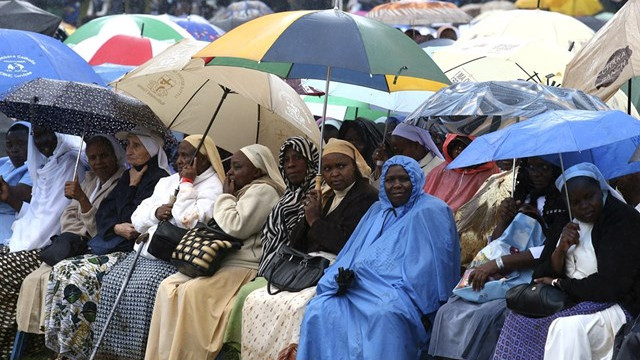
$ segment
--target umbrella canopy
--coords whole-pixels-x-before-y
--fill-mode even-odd
[[[522,9],[538,9],[536,8],[546,9],[572,16],[591,16],[600,12],[604,9],[598,0],[522,0],[516,0],[515,6]]]
[[[567,168],[580,163],[587,162],[595,164],[606,179],[611,179],[633,173],[640,172],[640,163],[630,163],[629,160],[640,144],[640,136],[636,136],[631,138],[586,150],[573,152],[568,152],[562,153],[563,164]],[[560,166],[559,156],[555,155],[542,156],[546,160]]]
[[[0,94],[6,91],[11,87],[39,77],[76,81],[90,83],[103,84],[101,79],[88,64],[85,60],[64,44],[48,36],[26,31],[4,29],[0,29],[0,79]]]
[[[273,13],[272,9],[261,1],[251,0],[241,1],[233,2],[226,7],[217,12],[214,17],[210,19],[211,23],[227,31],[256,18]]]
[[[605,110],[609,109],[601,100],[574,89],[546,86],[532,82],[514,80],[516,81],[494,81],[475,83],[468,82],[455,84],[436,93],[406,118],[405,122],[430,130],[434,130],[444,133],[449,132],[476,136],[500,129],[519,121],[552,110],[569,109],[592,110]]]
[[[336,10],[282,12],[264,16],[242,25],[226,34],[195,55],[204,58],[218,57],[209,63],[213,65],[227,65],[254,68],[288,78],[326,79],[328,67],[331,67],[331,80],[374,88],[382,91],[417,90],[436,91],[450,82],[426,53],[410,39],[398,30],[370,19]]]
[[[61,18],[38,7],[26,1],[16,0],[0,1],[0,28],[20,30],[25,30],[39,33],[50,36],[54,35],[62,20]]]
[[[431,56],[452,82],[506,80],[530,80],[549,85],[559,85],[562,81],[565,66],[571,60],[572,55],[568,50],[548,42],[510,37],[487,37],[457,42],[452,46],[436,48],[432,50]]]
[[[386,111],[372,109],[369,103],[336,96],[330,96],[328,100],[327,116],[339,120],[354,120],[359,117],[365,118],[370,120],[374,120],[378,118],[386,115]],[[308,107],[313,115],[322,117],[323,111],[324,96],[311,96],[307,95],[302,97]]]
[[[603,111],[559,110],[560,111],[549,111],[492,133],[478,137],[459,155],[450,163],[451,168],[465,167],[490,161],[587,151],[640,136],[640,122],[624,113],[617,110]],[[616,164],[605,164],[616,154],[608,154],[597,166],[603,169],[612,169],[620,165],[625,166],[632,151],[629,151],[623,161]],[[613,172],[606,170],[611,176]]]
[[[99,17],[81,26],[65,40],[66,44],[73,47],[82,41],[95,36],[107,36],[120,35],[141,36],[151,38],[156,40],[176,42],[184,38],[192,38],[190,34],[184,29],[178,25],[168,20],[153,15],[129,14],[122,14]]]
[[[329,86],[330,104],[331,102],[331,97],[335,96],[354,100],[369,104],[380,109],[389,110],[393,112],[410,113],[412,112],[434,93],[427,91],[399,91],[390,93],[372,89],[361,86],[347,84],[336,82],[332,82]],[[305,80],[301,84],[317,89],[325,89],[326,81],[322,80]]]
[[[119,78],[125,74],[135,69],[135,66],[121,65],[105,63],[105,64],[98,65],[92,66],[97,75],[102,79],[104,83],[109,83]]]
[[[612,19],[607,22],[585,46],[581,49],[567,66],[564,83],[568,86],[577,88],[606,100],[629,79],[640,75],[640,2],[636,1],[628,1],[616,14]]]
[[[171,129],[190,134],[203,133],[207,127],[215,111],[213,104],[225,96],[225,88],[232,90],[221,105],[220,112],[214,122],[210,133],[218,145],[229,151],[235,151],[243,146],[257,142],[268,146],[274,153],[278,153],[280,146],[285,139],[294,135],[304,136],[319,145],[320,134],[311,114],[298,94],[282,80],[274,75],[250,69],[227,67],[205,67],[201,59],[191,60],[191,55],[201,49],[201,44],[194,41],[182,41],[125,76],[112,85],[120,91],[124,91],[148,104],[166,125]]]
[[[72,48],[91,65],[99,65],[107,63],[121,65],[135,66],[140,65],[171,46],[172,42],[154,40],[154,39],[137,36],[123,35],[117,35],[113,36],[100,36],[92,37],[79,43]]]
[[[26,120],[41,125],[45,125],[57,132],[90,137],[97,134],[114,134],[119,131],[131,129],[138,125],[164,135],[166,145],[175,144],[175,139],[150,108],[138,100],[122,94],[118,94],[104,87],[95,85],[76,82],[46,79],[41,78],[27,82],[7,93],[0,101],[0,110],[8,116]]]
[[[471,20],[470,16],[459,8],[453,3],[441,1],[423,0],[402,0],[376,6],[367,13],[366,16],[384,23],[392,25],[400,24],[415,25],[426,25],[442,23],[467,23]]]
[[[183,28],[197,40],[210,42],[213,41],[224,34],[224,30],[210,23],[204,18],[198,15],[190,15],[178,17],[165,14],[159,17],[166,17]]]
[[[460,7],[460,9],[467,13],[470,17],[474,18],[482,13],[490,11],[499,10],[508,10],[515,9],[515,5],[511,1],[503,0],[495,0],[482,3],[476,3],[466,4]]]
[[[524,39],[551,42],[560,47],[567,49],[573,46],[579,48],[591,39],[594,33],[590,28],[579,21],[569,16],[554,12],[539,10],[511,10],[507,11],[498,11],[487,13],[481,20],[474,24],[462,34],[459,40],[463,41],[480,37],[503,36],[520,37]]]

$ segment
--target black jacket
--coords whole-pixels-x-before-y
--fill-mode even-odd
[[[544,253],[546,256],[536,271],[534,277],[548,276],[561,279],[559,285],[574,301],[617,302],[634,315],[640,313],[640,214],[632,207],[609,195],[603,207],[602,213],[594,225],[591,235],[597,261],[597,272],[583,279],[571,279],[566,277],[564,273],[560,274],[553,271],[551,264],[551,255],[556,246],[557,241],[551,241],[546,244]]]
[[[133,247],[133,241],[128,241],[120,236],[115,234],[113,230],[116,224],[131,222],[131,216],[139,204],[145,199],[152,195],[156,184],[160,178],[170,175],[164,170],[159,168],[157,164],[157,157],[154,156],[147,162],[148,168],[144,174],[138,186],[129,186],[130,170],[126,171],[122,176],[115,187],[107,197],[101,203],[96,214],[97,235],[89,241],[89,247],[92,254],[102,255],[117,251],[130,251]]]
[[[291,238],[290,246],[305,253],[317,251],[323,251],[335,254],[338,254],[344,246],[361,219],[373,203],[378,200],[378,191],[364,179],[356,182],[341,202],[330,214],[326,215],[331,205],[333,197],[328,200],[324,207],[321,218],[314,222],[313,226],[309,226],[304,216],[291,232],[290,240]]]

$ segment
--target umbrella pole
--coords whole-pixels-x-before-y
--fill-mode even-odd
[[[387,112],[385,121],[385,125],[384,130],[383,137],[382,141],[380,145],[383,146],[384,146],[388,129],[389,117],[390,117],[391,109],[388,109]]]
[[[110,312],[107,318],[104,326],[100,333],[100,334],[93,347],[89,360],[93,360],[97,354],[100,345],[102,340],[105,335],[108,328],[109,324],[113,317],[116,309],[120,301],[129,282],[137,261],[143,248],[142,243],[136,251],[133,261],[125,277],[125,280],[121,287],[119,292],[114,302]]]
[[[202,138],[199,143],[189,163],[192,164],[197,154],[200,150],[204,142],[205,138],[208,134],[214,121],[215,121],[223,103],[228,95],[231,91],[229,88],[223,87],[223,92],[222,96],[212,117],[207,127],[202,135]]]
[[[87,123],[88,123],[85,118],[85,124],[81,138],[80,148],[78,152],[74,168],[73,177],[73,181],[77,181],[77,172],[82,152],[82,149],[84,144],[84,140],[86,133],[87,127]]]
[[[627,82],[627,93],[628,97],[627,102],[627,111],[628,115],[631,115],[632,94],[632,82],[631,77]]]
[[[565,190],[565,194],[567,205],[567,207],[569,214],[570,221],[574,220],[573,219],[569,199],[568,191],[566,187],[566,182],[565,169],[563,161],[562,154],[560,153],[559,155],[563,181]]]
[[[516,180],[517,175],[516,170],[516,160],[514,157],[512,165],[512,173],[513,177],[512,182],[512,198],[515,194]]]
[[[325,89],[325,96],[323,106],[322,119],[320,133],[321,133],[320,144],[320,155],[318,163],[318,169],[316,177],[316,183],[315,187],[316,191],[320,192],[322,183],[322,176],[321,172],[322,166],[322,156],[324,141],[324,133],[329,93],[329,88],[331,77],[331,66],[327,66],[327,75]]]

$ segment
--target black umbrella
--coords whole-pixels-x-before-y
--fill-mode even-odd
[[[0,97],[0,111],[8,116],[27,121],[39,125],[46,126],[54,131],[67,134],[90,136],[98,134],[114,134],[119,131],[130,130],[137,126],[142,126],[159,134],[165,141],[165,150],[171,149],[177,142],[172,134],[150,108],[140,101],[134,98],[97,85],[77,82],[39,78],[20,85]]]
[[[61,18],[38,7],[26,1],[16,0],[0,1],[0,28],[23,30],[35,32],[51,36],[55,34],[61,22]]]

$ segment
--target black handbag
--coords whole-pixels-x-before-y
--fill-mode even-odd
[[[171,258],[171,263],[182,273],[190,277],[211,276],[220,268],[223,259],[230,251],[242,248],[242,242],[238,239],[224,232],[213,219],[206,224],[200,222],[193,228],[187,231],[173,252]]]
[[[568,307],[569,303],[568,295],[560,289],[551,285],[550,284],[524,284],[518,285],[510,289],[506,293],[506,303],[508,308],[517,313],[528,317],[537,318],[550,316]]]
[[[312,256],[299,251],[285,245],[282,245],[265,270],[265,276],[268,281],[267,290],[270,295],[274,295],[282,291],[297,292],[309,287],[316,285],[324,273],[324,271],[330,264],[329,260],[321,256]],[[272,285],[278,288],[274,291],[271,289]]]
[[[171,260],[171,255],[185,234],[187,233],[188,229],[181,228],[172,224],[168,221],[161,221],[158,225],[153,236],[149,241],[147,252],[157,258],[162,260],[169,261]]]
[[[53,266],[64,259],[88,253],[88,244],[89,238],[68,232],[64,232],[59,235],[55,235],[50,238],[51,244],[43,248],[39,254],[39,258],[48,265]]]

